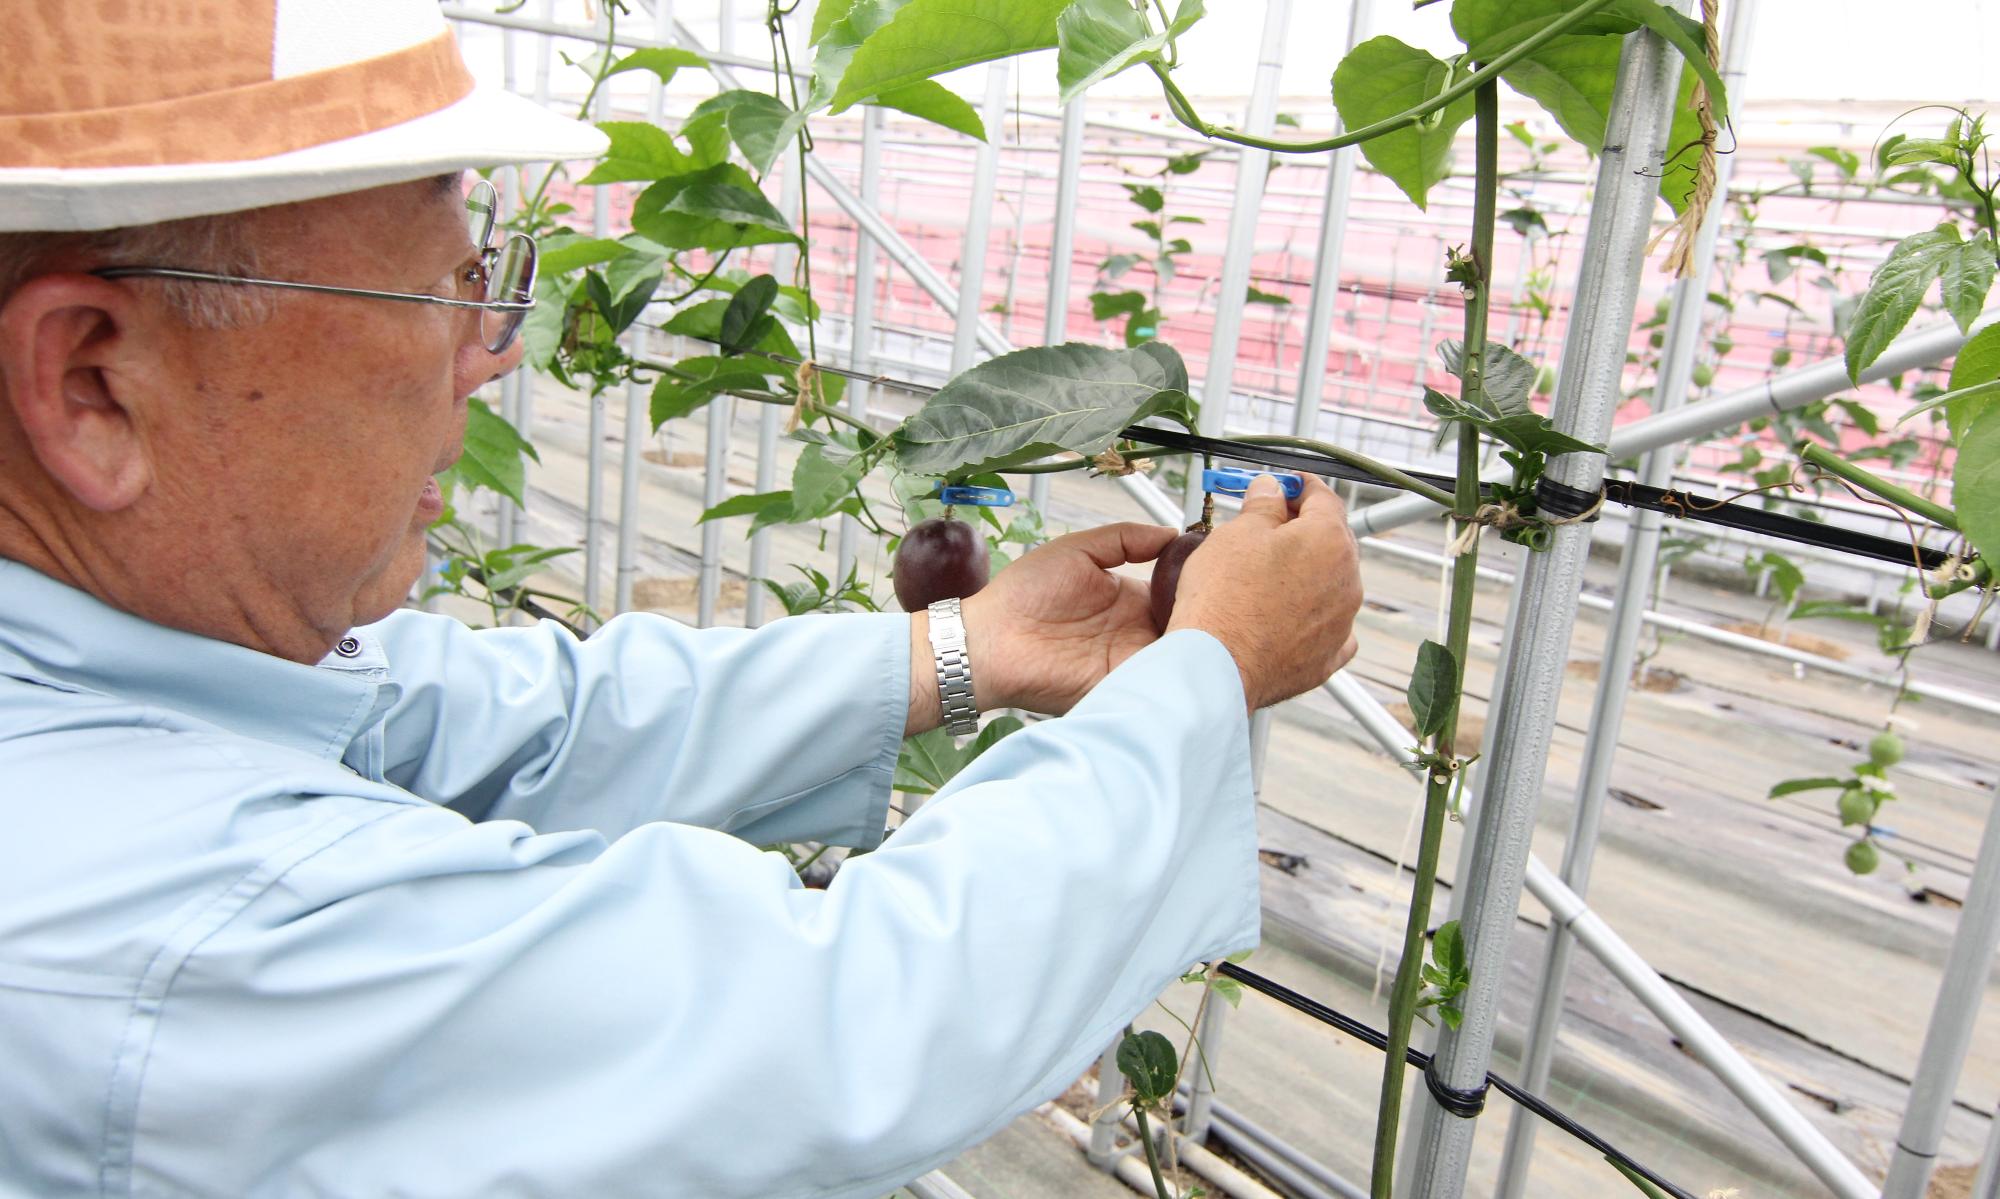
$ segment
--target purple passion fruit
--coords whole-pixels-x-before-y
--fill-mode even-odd
[[[1181,573],[1187,557],[1201,545],[1208,535],[1209,529],[1197,526],[1178,536],[1160,555],[1153,566],[1150,590],[1151,614],[1157,629],[1163,633],[1166,631],[1174,605]]]
[[[969,597],[987,585],[990,569],[988,551],[977,531],[968,523],[948,518],[931,518],[918,523],[902,538],[895,555],[893,569],[894,591],[902,608],[908,612],[922,611],[932,603],[944,599]]]

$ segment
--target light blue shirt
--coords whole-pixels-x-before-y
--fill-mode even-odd
[[[691,630],[660,617],[621,616],[584,643],[555,626],[474,632],[446,618],[400,611],[310,667],[148,623],[3,559],[0,566],[0,1195],[879,1197],[1058,1092],[1187,964],[1252,946],[1259,915],[1245,715],[1235,665],[1212,637],[1178,632],[1132,658],[1065,718],[1034,725],[987,752],[873,853],[849,861],[827,891],[805,890],[771,843],[814,838],[865,848],[880,840],[908,694],[908,623],[901,615],[790,618],[760,630]]]

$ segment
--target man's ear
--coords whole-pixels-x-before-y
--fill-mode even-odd
[[[133,377],[120,358],[131,351],[127,334],[138,313],[132,293],[114,282],[78,272],[39,276],[18,287],[0,308],[0,385],[43,471],[82,505],[100,511],[115,511],[132,505],[150,485],[153,470],[141,431],[114,380]]]

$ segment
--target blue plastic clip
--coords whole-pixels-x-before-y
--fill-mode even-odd
[[[1203,491],[1241,497],[1245,494],[1252,480],[1261,474],[1268,474],[1277,479],[1287,499],[1296,499],[1302,494],[1303,480],[1299,475],[1276,472],[1256,471],[1239,468],[1212,468],[1203,470],[1202,483]]]
[[[949,506],[965,505],[987,507],[1011,507],[1015,501],[1015,495],[1008,488],[959,485],[940,486],[937,497],[941,502]]]

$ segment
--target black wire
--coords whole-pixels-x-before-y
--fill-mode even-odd
[[[1656,1186],[1675,1199],[1696,1199],[1692,1194],[1666,1180],[1535,1095],[1492,1073],[1486,1074],[1486,1083],[1505,1094],[1513,1101]],[[1381,1050],[1387,1049],[1388,1037],[1383,1033],[1328,1006],[1231,962],[1217,964],[1217,972]],[[1408,1047],[1405,1060],[1428,1071],[1432,1056]]]

